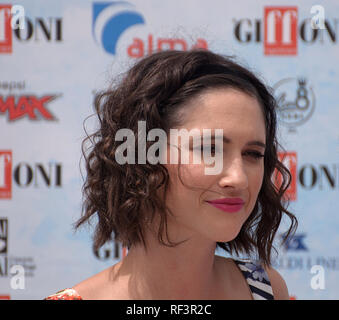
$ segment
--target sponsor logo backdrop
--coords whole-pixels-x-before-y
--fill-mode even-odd
[[[274,258],[274,265],[286,280],[292,299],[339,299],[339,217],[338,213],[339,187],[339,139],[338,72],[339,4],[334,1],[322,1],[316,8],[313,1],[256,1],[244,0],[240,2],[217,0],[212,3],[204,1],[154,0],[105,1],[63,0],[53,2],[27,1],[0,1],[0,277],[0,299],[40,299],[61,289],[69,287],[120,260],[127,252],[117,243],[108,243],[98,252],[92,252],[90,233],[86,229],[74,234],[71,225],[80,216],[83,163],[79,163],[81,156],[81,142],[84,137],[83,122],[93,111],[92,103],[96,92],[107,86],[113,78],[125,71],[139,58],[151,52],[172,48],[187,50],[194,47],[207,48],[222,54],[236,55],[239,61],[252,67],[273,89],[278,100],[279,136],[284,149],[278,154],[291,171],[293,180],[287,194],[290,200],[289,208],[299,219],[298,231],[285,246],[278,246],[284,231],[284,224],[277,237],[278,253]],[[90,117],[86,122],[86,129],[90,132],[97,123]]]

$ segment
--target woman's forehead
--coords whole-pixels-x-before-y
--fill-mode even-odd
[[[186,106],[186,112],[182,126],[188,129],[194,127],[201,128],[211,128],[209,129],[223,128],[227,130],[246,131],[250,134],[257,132],[262,133],[265,137],[265,122],[262,109],[257,99],[241,91],[228,88],[209,90],[192,101]]]

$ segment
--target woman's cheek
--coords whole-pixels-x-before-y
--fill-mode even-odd
[[[251,213],[254,207],[257,200],[258,195],[260,191],[262,185],[264,169],[262,167],[261,170],[258,170],[251,175],[250,178],[250,184],[249,182],[250,190],[250,197],[251,201],[250,208],[249,208]]]

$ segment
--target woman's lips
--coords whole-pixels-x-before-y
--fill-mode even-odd
[[[219,199],[211,201],[206,201],[206,202],[215,207],[226,212],[228,212],[232,213],[241,210],[244,205],[244,201],[240,198],[235,198],[229,199],[231,198],[227,198],[223,199]]]

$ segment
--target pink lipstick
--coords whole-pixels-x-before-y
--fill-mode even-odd
[[[208,201],[207,202],[213,206],[217,208],[226,212],[230,212],[230,213],[239,211],[244,205],[245,202],[240,198],[222,198],[224,199],[219,199]]]

